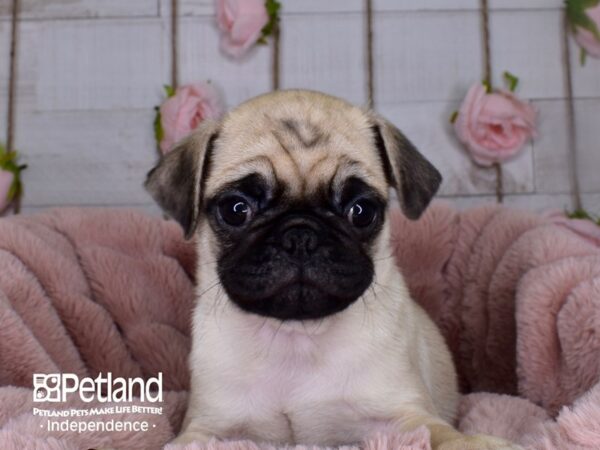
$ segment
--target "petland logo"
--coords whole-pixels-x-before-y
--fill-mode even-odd
[[[158,373],[158,376],[145,380],[139,377],[126,379],[121,377],[113,378],[110,372],[103,376],[102,372],[95,378],[87,377],[79,379],[78,375],[71,373],[33,374],[33,402],[49,402],[53,403],[66,402],[68,397],[72,394],[78,394],[82,401],[88,403],[95,400],[102,403],[109,402],[131,402],[138,394],[141,401],[156,402],[162,402],[163,398],[162,385],[162,372]]]

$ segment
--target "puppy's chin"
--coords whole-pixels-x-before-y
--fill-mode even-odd
[[[309,320],[320,319],[337,313],[344,310],[358,299],[361,295],[336,295],[326,292],[315,285],[304,282],[294,282],[277,289],[275,293],[266,296],[233,294],[229,297],[238,307],[247,312],[284,321],[299,320]]]

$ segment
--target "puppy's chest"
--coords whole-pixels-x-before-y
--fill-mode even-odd
[[[273,441],[311,443],[330,445],[360,441],[364,436],[373,432],[386,421],[385,407],[377,401],[379,394],[372,389],[374,380],[370,379],[368,372],[332,355],[330,360],[318,360],[306,355],[287,355],[283,357],[271,356],[254,362],[245,377],[238,379],[235,389],[230,390],[231,401],[236,404],[236,416],[243,419],[233,425],[233,429],[245,429],[245,434],[255,438]]]

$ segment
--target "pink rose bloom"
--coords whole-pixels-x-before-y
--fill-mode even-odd
[[[216,119],[220,117],[223,111],[218,93],[212,84],[204,82],[178,87],[174,96],[167,99],[160,107],[161,124],[163,129],[163,138],[160,143],[160,149],[164,154],[171,150],[175,144],[192,132],[204,119]]]
[[[596,35],[589,30],[577,27],[575,34],[575,39],[580,46],[590,55],[597,58],[600,58],[600,36]],[[599,4],[591,8],[585,10],[588,17],[595,23],[599,31],[600,29],[600,2]]]
[[[10,202],[8,200],[8,193],[14,179],[14,173],[6,170],[0,169],[0,213],[5,211],[5,209],[9,206]]]
[[[269,20],[264,0],[216,0],[217,18],[217,22],[218,26],[221,31],[221,47],[223,51],[233,57],[241,57],[259,38],[262,30]]]
[[[600,246],[600,226],[587,219],[572,219],[566,216],[564,212],[557,210],[551,210],[543,213],[542,215],[553,223],[569,229],[580,236],[597,245]]]
[[[483,85],[477,84],[471,87],[461,106],[454,125],[458,138],[467,148],[476,162],[483,166],[489,166],[495,163],[503,162],[514,156],[523,148],[527,141],[536,135],[536,110],[528,103],[520,100],[509,91],[499,91],[488,93]]]

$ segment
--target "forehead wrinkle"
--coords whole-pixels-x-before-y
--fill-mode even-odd
[[[273,130],[272,134],[279,145],[283,150],[287,160],[291,163],[291,167],[293,172],[297,179],[300,184],[300,190],[303,194],[306,189],[306,182],[305,178],[302,173],[298,163],[293,156],[291,152],[283,142],[280,136],[277,131]]]
[[[318,167],[323,163],[329,159],[329,156],[326,154],[322,155],[317,161],[313,162],[311,166],[308,169],[308,173],[312,173],[317,170]]]
[[[318,145],[326,143],[328,137],[321,128],[316,125],[309,119],[301,119],[285,118],[280,120],[282,127],[287,135],[291,137],[296,143],[300,143],[306,149],[310,149]]]
[[[359,178],[382,194],[384,198],[387,198],[387,192],[382,192],[377,183],[377,175],[372,172],[369,167],[366,166],[360,162],[347,157],[345,157],[338,165],[332,178],[331,179],[331,186],[333,191],[338,195],[341,191],[342,184],[347,179],[353,176]]]
[[[271,159],[264,155],[259,155],[235,164],[234,166],[228,167],[221,170],[218,176],[218,183],[213,183],[214,187],[206,193],[208,196],[217,191],[222,186],[242,178],[253,173],[257,173],[264,176],[269,183],[275,186],[277,175]]]

